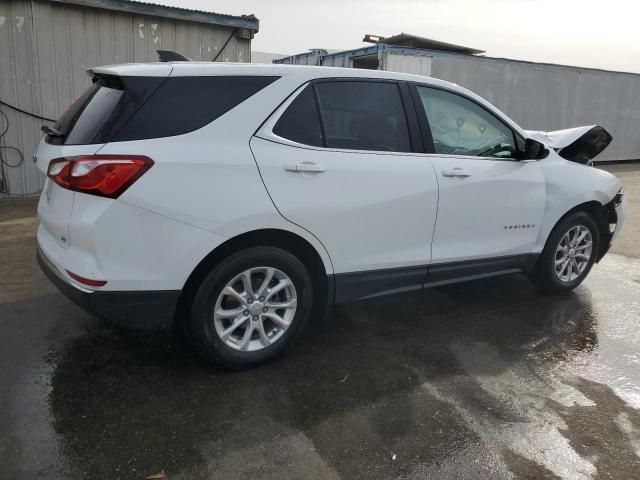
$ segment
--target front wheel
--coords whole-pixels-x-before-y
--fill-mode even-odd
[[[248,367],[271,359],[293,344],[298,338],[309,319],[313,301],[313,285],[308,271],[298,259],[284,250],[272,247],[257,247],[238,252],[221,263],[204,278],[194,297],[187,326],[189,337],[204,357],[216,364],[235,369]]]
[[[595,261],[599,247],[600,236],[597,225],[591,216],[585,212],[577,212],[568,216],[556,225],[550,235],[532,276],[532,280],[543,289],[550,292],[564,292],[576,288],[587,276]]]

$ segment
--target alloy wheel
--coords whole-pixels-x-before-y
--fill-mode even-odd
[[[556,276],[561,282],[570,283],[579,277],[585,270],[589,264],[592,254],[593,239],[590,231],[585,225],[578,225],[571,228],[564,234],[556,248],[554,266]]]
[[[297,293],[292,281],[284,272],[271,267],[261,266],[246,270],[234,277],[222,290],[215,304],[213,315],[214,327],[219,338],[230,348],[240,351],[257,351],[269,347],[280,339],[290,326],[297,310]]]

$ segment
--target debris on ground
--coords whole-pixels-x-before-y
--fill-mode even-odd
[[[168,478],[165,473],[163,469],[162,471],[158,472],[158,473],[147,476],[145,480],[168,480]]]

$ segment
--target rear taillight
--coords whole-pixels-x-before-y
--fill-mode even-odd
[[[48,168],[47,176],[63,188],[79,192],[111,198],[117,198],[150,168],[154,162],[146,156],[132,155],[93,155],[89,156],[79,156],[58,158],[51,161]]]

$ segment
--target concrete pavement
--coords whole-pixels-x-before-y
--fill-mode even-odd
[[[33,201],[0,202],[0,477],[9,479],[58,478],[140,479],[164,470],[169,479],[240,478],[439,478],[570,478],[640,478],[640,242],[640,165],[610,166],[626,185],[627,219],[622,235],[612,250],[575,292],[561,297],[540,294],[523,276],[508,276],[375,299],[332,309],[324,322],[313,324],[299,346],[279,361],[246,372],[221,372],[200,362],[181,339],[161,335],[121,333],[102,326],[61,296],[39,271],[34,259],[35,225]]]

